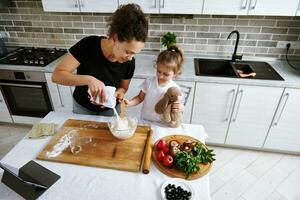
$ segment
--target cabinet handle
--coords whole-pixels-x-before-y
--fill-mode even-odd
[[[2,101],[4,100],[0,99],[0,103],[4,102]]]
[[[61,107],[65,107],[64,106],[62,99],[60,90],[58,86],[59,85],[56,85],[57,87],[58,92],[61,105]]]
[[[255,9],[257,2],[257,0],[252,0],[251,0],[250,5],[250,9]],[[254,5],[252,5],[252,2],[254,1]]]
[[[248,2],[248,0],[242,0],[241,10],[242,9],[246,9]]]
[[[232,109],[233,104],[234,100],[235,89],[233,89],[229,92],[232,93],[230,104],[229,108],[226,113],[225,116],[226,116],[225,121],[226,123],[228,121],[230,116],[230,112]]]
[[[75,8],[79,8],[78,1],[76,1],[75,6]]]
[[[243,90],[241,90],[238,92],[238,96],[240,93],[240,96],[236,111],[236,112],[232,120],[232,122],[235,122],[236,121],[240,106],[241,101],[243,96]]]
[[[154,0],[154,8],[158,7],[157,6],[157,1],[159,0]]]
[[[162,5],[161,4],[160,8],[164,8],[165,6],[165,0],[162,0]],[[161,1],[161,0],[160,0],[160,1]]]
[[[278,118],[276,122],[274,122],[274,126],[277,126],[281,118],[281,116],[286,105],[287,101],[289,97],[289,93],[287,93],[283,96],[285,97],[285,101],[283,105]]]
[[[80,4],[80,7],[83,8],[84,6],[83,0],[79,0]]]

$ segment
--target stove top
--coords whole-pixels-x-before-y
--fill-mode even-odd
[[[9,53],[4,57],[0,59],[0,64],[17,65],[24,65],[29,66],[44,67],[50,63],[66,53],[67,51],[66,49],[48,48],[25,47],[24,47],[21,47]]]

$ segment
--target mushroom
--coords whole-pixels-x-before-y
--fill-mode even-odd
[[[180,143],[176,140],[171,140],[169,143],[170,148],[173,147],[178,147],[179,149]]]
[[[181,150],[176,146],[172,146],[174,147],[170,147],[170,154],[173,158],[176,154],[177,153]]]

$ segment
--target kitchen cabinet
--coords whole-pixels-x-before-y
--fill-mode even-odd
[[[300,117],[300,108],[299,104],[300,94],[300,89],[286,88],[284,91],[273,120],[265,143],[263,148],[282,150],[289,151],[300,152],[300,125],[299,121]]]
[[[60,112],[65,112],[69,113],[72,112],[73,107],[72,92],[73,91],[72,87],[68,86],[58,85],[60,84],[53,83],[51,79],[52,73],[45,73],[45,75],[49,92],[50,92],[50,97],[55,111]]]
[[[4,98],[0,89],[0,122],[11,122],[12,124],[13,120],[12,119],[9,111]]]
[[[225,143],[232,145],[244,146],[260,148],[262,147],[269,128],[275,112],[279,101],[283,91],[283,88],[269,87],[255,86],[239,85],[238,89],[236,93],[236,97],[232,112],[229,126]]]
[[[190,91],[188,94],[186,93],[188,95],[187,98],[188,99],[184,99],[185,103],[185,106],[183,116],[183,120],[182,118],[183,123],[191,123],[191,118],[193,106],[194,98],[195,82],[179,81],[176,80],[175,82],[181,87],[181,90],[184,94],[188,87]]]
[[[114,12],[117,8],[118,6],[118,2],[117,0],[107,1],[103,1],[99,2],[98,0],[42,0],[42,3],[44,11],[59,12],[97,12],[110,13]]]
[[[282,88],[278,88],[255,86],[227,84],[204,83],[197,83],[196,87],[193,112],[192,117],[192,123],[202,124],[205,128],[209,136],[207,142],[210,143],[252,147],[262,147],[264,141],[283,90]]]
[[[205,0],[203,8],[203,14],[213,14],[236,15],[263,15],[286,16],[295,16],[298,7],[299,0],[290,0],[288,3],[284,1],[262,0],[225,0],[221,1],[217,0]]]
[[[299,2],[296,14],[296,16],[300,16],[300,0]]]
[[[131,0],[119,0],[119,4],[135,3],[141,6],[142,10],[146,13],[151,13],[155,14],[159,13],[164,14],[202,14],[203,0],[187,0],[183,1],[179,0]]]

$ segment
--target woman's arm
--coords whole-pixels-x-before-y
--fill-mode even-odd
[[[120,100],[123,100],[124,98],[124,96],[128,89],[131,81],[131,79],[127,79],[129,80],[122,80],[119,88],[117,88],[115,95],[116,98]]]
[[[105,86],[103,82],[90,75],[81,75],[73,74],[73,73],[79,66],[80,64],[69,52],[57,66],[54,71],[52,75],[52,81],[56,83],[68,86],[78,86],[87,85],[91,92],[91,94],[94,100],[98,95],[100,98],[100,102],[103,103],[106,99],[106,95],[103,89],[104,89]]]

